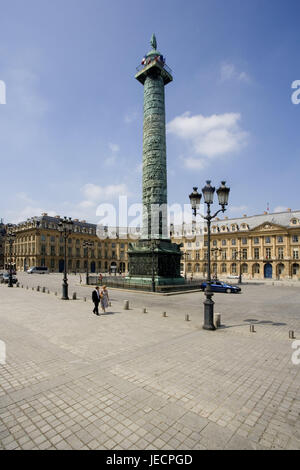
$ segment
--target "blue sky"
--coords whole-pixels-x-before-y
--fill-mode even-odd
[[[0,132],[1,188],[0,216],[11,223],[44,212],[76,217],[96,222],[96,205],[102,202],[115,202],[118,194],[128,194],[130,202],[139,202],[141,197],[142,123],[143,87],[134,79],[135,69],[149,48],[151,33],[156,33],[159,48],[173,71],[174,81],[166,87],[167,152],[168,164],[168,195],[170,203],[188,204],[188,195],[194,185],[202,187],[209,177],[217,186],[222,178],[231,186],[229,216],[250,215],[263,212],[269,202],[271,211],[287,208],[300,209],[299,181],[300,165],[300,142],[299,133],[300,105],[291,104],[292,82],[300,78],[298,45],[300,4],[297,0],[150,0],[26,0],[0,1],[1,22],[0,37],[0,79],[6,83],[6,105],[0,104]]]

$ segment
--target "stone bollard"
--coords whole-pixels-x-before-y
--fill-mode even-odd
[[[36,290],[39,292],[40,290],[40,286],[37,286]]]
[[[42,293],[45,293],[46,292],[46,288],[44,286],[42,289]]]
[[[87,300],[87,298],[85,297],[83,297],[83,301],[86,302]]]
[[[142,309],[142,313],[147,313],[147,309],[145,307]]]
[[[20,285],[18,281],[16,284],[16,288],[17,286],[19,289]]]
[[[50,294],[50,290],[48,288],[47,293]]]
[[[129,310],[129,300],[125,300],[124,303],[124,308],[123,306],[124,310]]]
[[[22,286],[21,284],[21,288],[24,288],[23,284]]]
[[[30,289],[28,288],[30,287],[26,286],[26,290]]]
[[[166,318],[167,317],[167,313],[165,312],[163,312],[162,315],[162,317]]]
[[[32,291],[34,291],[34,287],[32,287]]]
[[[57,296],[57,292],[55,292],[55,296]]]
[[[76,292],[74,292],[72,298],[74,300],[76,300],[77,299]]]
[[[289,339],[295,339],[294,331],[292,330],[290,330],[289,333]]]
[[[250,324],[250,332],[255,333],[256,332],[255,329],[254,324]]]
[[[215,328],[217,328],[221,326],[221,314],[219,313],[215,313],[214,316],[214,324]]]
[[[186,314],[185,317],[185,321],[190,321],[190,319],[189,314]]]

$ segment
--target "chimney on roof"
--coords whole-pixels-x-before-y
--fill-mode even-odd
[[[287,212],[291,212],[291,208],[289,208],[288,207]]]
[[[81,220],[81,223],[86,223],[86,220]]]
[[[76,222],[79,222],[79,219],[72,219]]]
[[[265,210],[263,214],[266,215],[269,213],[266,211]]]
[[[40,215],[44,216],[48,216],[48,213],[43,213]]]
[[[60,219],[60,215],[55,215],[55,219],[56,218]]]
[[[243,217],[247,217],[247,215],[245,214],[243,214]]]

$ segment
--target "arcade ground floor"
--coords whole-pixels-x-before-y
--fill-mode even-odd
[[[91,273],[97,273],[101,272],[108,273],[123,273],[127,271],[128,267],[128,263],[120,260],[103,259],[99,260],[97,259],[80,259],[72,258],[67,260],[67,268],[68,272],[86,272],[87,270]],[[14,269],[20,272],[24,272],[31,267],[36,266],[47,266],[50,272],[64,272],[64,258],[40,257],[18,257],[12,264]],[[9,264],[6,262],[5,268],[9,269]]]
[[[231,276],[239,276],[240,271],[244,279],[256,279],[260,280],[265,279],[287,279],[300,280],[300,263],[293,260],[286,261],[284,260],[271,261],[267,260],[265,261],[247,261],[235,262],[231,261],[213,262],[211,264],[211,270],[212,276],[220,278]],[[207,263],[195,262],[189,262],[181,266],[183,272],[188,278],[193,277],[206,277],[207,269]]]
[[[223,278],[227,277],[238,276],[241,271],[243,279],[255,280],[272,279],[276,280],[281,279],[285,279],[300,280],[300,261],[296,260],[253,260],[230,261],[212,261],[211,266],[211,272],[213,277]],[[128,261],[119,260],[103,259],[99,260],[95,259],[80,259],[72,258],[67,260],[67,272],[82,272],[97,273],[122,274],[128,272]],[[13,268],[20,272],[25,272],[30,266],[47,266],[50,272],[64,272],[64,259],[60,258],[43,257],[18,257],[12,264]],[[181,274],[189,279],[192,278],[205,278],[207,274],[207,262],[195,261],[189,261],[181,264]],[[5,268],[9,269],[9,264],[6,263]]]

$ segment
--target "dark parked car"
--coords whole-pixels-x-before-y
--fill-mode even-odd
[[[224,282],[218,281],[212,281],[211,286],[212,293],[213,292],[218,292],[233,293],[237,293],[241,292],[241,288],[240,287],[231,285]],[[205,290],[207,283],[205,282],[203,282],[200,287],[203,290]]]
[[[9,275],[10,274],[6,273],[4,274],[3,275],[3,282],[5,283],[9,283]],[[16,276],[14,275],[12,275],[12,280],[13,284],[16,284],[18,281]]]

